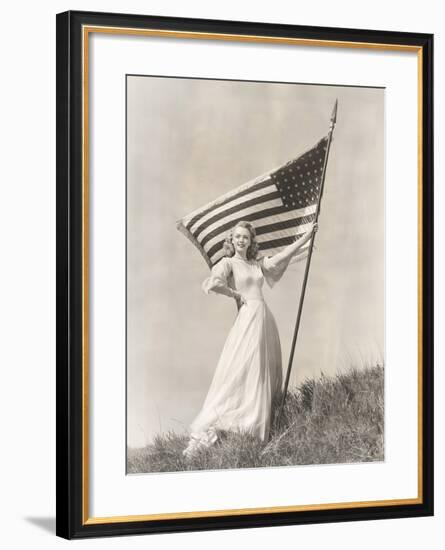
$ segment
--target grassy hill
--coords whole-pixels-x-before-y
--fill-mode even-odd
[[[202,450],[188,462],[181,453],[188,443],[188,436],[169,432],[156,436],[152,444],[140,449],[128,449],[128,473],[162,472],[243,468],[380,461],[384,459],[383,425],[384,419],[384,369],[381,365],[360,370],[354,369],[331,378],[323,375],[316,379],[308,379],[288,393],[282,418],[279,427],[274,419],[271,429],[269,441],[265,444],[246,434],[232,432],[220,433],[220,438],[214,446]]]

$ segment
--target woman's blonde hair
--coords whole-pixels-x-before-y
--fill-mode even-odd
[[[251,242],[247,250],[246,256],[248,260],[256,260],[259,251],[259,247],[258,243],[256,239],[256,232],[254,226],[250,222],[246,221],[239,221],[230,229],[227,235],[223,245],[224,254],[228,257],[232,257],[235,253],[235,249],[232,241],[234,232],[237,227],[241,227],[249,230]]]

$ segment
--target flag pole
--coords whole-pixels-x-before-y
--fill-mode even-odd
[[[287,393],[295,349],[300,323],[305,293],[308,277],[315,237],[315,234],[313,233],[310,240],[308,255],[306,263],[304,276],[300,298],[296,322],[294,330],[291,348],[282,398],[277,418],[277,425],[279,425],[281,418]],[[321,180],[315,216],[315,224],[318,220],[320,209],[320,204],[324,186],[326,169],[334,127],[336,123],[337,113],[338,99],[336,99],[330,120],[330,124]]]

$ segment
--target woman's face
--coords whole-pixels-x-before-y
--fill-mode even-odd
[[[251,238],[250,233],[248,229],[243,227],[236,227],[233,233],[232,241],[236,252],[246,258],[247,251],[251,243]]]

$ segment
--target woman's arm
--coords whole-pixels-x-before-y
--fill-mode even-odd
[[[210,291],[212,292],[224,295],[236,299],[239,308],[245,301],[241,294],[229,286],[228,280],[231,274],[231,270],[230,263],[227,258],[223,258],[220,262],[213,267],[211,274],[202,284],[203,291],[208,295]]]
[[[240,293],[226,285],[223,281],[217,279],[213,279],[212,284],[207,287],[208,291],[211,291],[233,298],[238,301],[239,299],[243,304],[243,299]]]
[[[226,285],[223,281],[213,278],[210,284],[206,282],[208,281],[204,281],[203,286],[204,291],[208,294],[209,290],[210,291],[221,294],[229,297],[234,298],[237,303],[238,309],[246,302],[245,298],[237,291]]]
[[[307,257],[309,252],[308,248],[304,249],[306,250],[301,251],[297,251],[297,253],[291,258],[291,262],[293,263],[297,261],[301,261]],[[315,245],[314,248],[315,250]]]
[[[283,261],[290,260],[293,256],[297,254],[299,250],[312,236],[318,229],[318,224],[314,223],[310,231],[307,232],[302,238],[298,239],[294,242],[287,246],[281,251],[276,254],[271,258],[274,262],[279,263]],[[301,254],[305,254],[304,250]]]
[[[310,231],[302,238],[287,246],[280,252],[270,257],[263,257],[261,260],[261,267],[266,280],[269,286],[272,287],[279,281],[290,263],[296,261],[300,261],[308,256],[308,251],[307,246],[303,251],[301,248],[308,240],[318,228],[316,224],[314,224]]]

